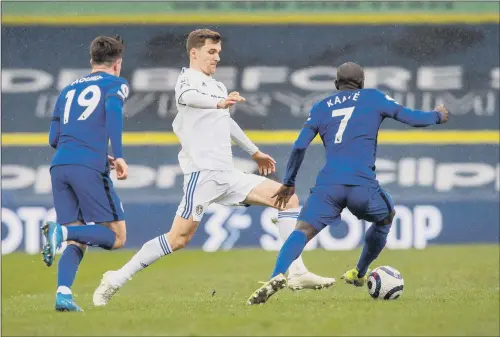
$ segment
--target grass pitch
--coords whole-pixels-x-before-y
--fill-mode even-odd
[[[265,305],[248,307],[246,299],[259,286],[258,281],[267,279],[273,268],[276,252],[266,252],[259,250],[235,250],[227,252],[207,253],[193,250],[176,253],[161,260],[140,273],[120,290],[106,307],[96,308],[92,306],[92,295],[104,271],[120,268],[134,253],[130,251],[109,252],[94,250],[87,253],[80,268],[73,290],[77,303],[84,309],[85,313],[60,313],[53,311],[56,282],[56,265],[50,268],[44,266],[39,255],[12,254],[2,257],[2,335],[72,335],[119,336],[162,335],[289,335],[399,335],[499,335],[499,245],[469,245],[465,246],[434,246],[424,250],[384,251],[372,267],[379,265],[389,265],[399,269],[405,280],[405,289],[402,297],[395,301],[375,301],[370,298],[365,288],[356,288],[341,283],[340,275],[355,264],[360,250],[345,252],[331,252],[320,250],[305,252],[303,256],[309,269],[321,275],[337,277],[337,285],[326,290],[293,292],[287,289],[280,292]]]

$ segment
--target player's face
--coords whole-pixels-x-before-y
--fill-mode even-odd
[[[215,74],[217,65],[220,60],[221,42],[216,43],[215,44],[213,40],[207,39],[204,46],[199,49],[195,49],[193,57],[197,67],[203,72],[208,75]]]

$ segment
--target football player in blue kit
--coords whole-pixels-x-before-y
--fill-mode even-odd
[[[126,230],[123,207],[110,179],[110,170],[115,169],[119,180],[127,179],[128,167],[124,159],[122,150],[123,106],[129,92],[128,82],[120,76],[124,46],[120,37],[99,36],[92,41],[90,48],[91,73],[75,81],[62,90],[56,102],[50,127],[49,138],[50,146],[56,150],[52,160],[50,170],[54,203],[58,222],[48,222],[41,228],[47,242],[43,249],[43,260],[47,266],[51,266],[55,259],[56,250],[66,241],[67,245],[59,260],[55,309],[59,311],[83,311],[74,301],[71,289],[80,263],[88,245],[101,247],[108,250],[120,248],[124,245],[126,238]],[[113,156],[108,155],[108,145],[110,141],[112,149]],[[93,221],[94,225],[84,225]]]
[[[286,174],[282,185],[276,194],[276,205],[283,206],[295,192],[295,180],[308,146],[319,132],[326,152],[326,164],[318,174],[316,183],[299,215],[295,231],[290,235],[279,252],[274,270],[268,282],[254,292],[247,301],[249,305],[264,303],[275,293],[286,286],[286,279],[283,275],[291,264],[302,252],[307,243],[328,225],[335,226],[340,222],[342,210],[347,207],[356,217],[373,223],[366,233],[364,246],[356,268],[348,271],[341,277],[345,282],[362,287],[366,282],[369,265],[376,259],[384,247],[395,214],[394,205],[388,193],[380,187],[375,174],[378,129],[385,118],[391,118],[414,127],[423,127],[448,122],[448,111],[442,106],[437,106],[434,111],[429,112],[409,109],[396,102],[390,97],[375,89],[364,89],[364,71],[359,65],[349,62],[338,67],[335,84],[339,92],[325,98],[314,105],[293,147],[287,166]]]

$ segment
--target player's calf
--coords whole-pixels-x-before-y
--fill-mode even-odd
[[[387,237],[389,233],[393,219],[395,215],[395,211],[393,209],[388,216],[382,220],[375,223],[366,231],[365,238],[365,244],[364,246],[356,268],[360,278],[366,277],[367,272],[370,265],[379,255],[385,246],[387,241]]]
[[[176,214],[171,230],[166,234],[166,238],[172,251],[176,251],[185,248],[191,240],[194,235],[195,234],[199,224],[199,221],[194,221],[192,216],[186,219]]]
[[[80,311],[78,307],[74,303],[72,297],[72,292],[71,288],[73,284],[80,264],[83,258],[87,246],[73,241],[67,241],[68,244],[59,260],[58,266],[56,300],[56,308],[62,305],[63,310],[65,307],[69,311],[74,311],[70,309],[72,308],[77,311]]]
[[[173,251],[176,251],[185,248],[191,240],[192,236],[185,234],[181,234],[169,232],[165,234],[167,238]]]

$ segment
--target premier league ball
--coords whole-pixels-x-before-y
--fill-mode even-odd
[[[367,285],[368,291],[371,297],[375,299],[388,300],[393,300],[398,298],[402,295],[404,287],[404,280],[399,271],[392,267],[388,266],[380,266],[371,271],[369,275],[368,274]]]

